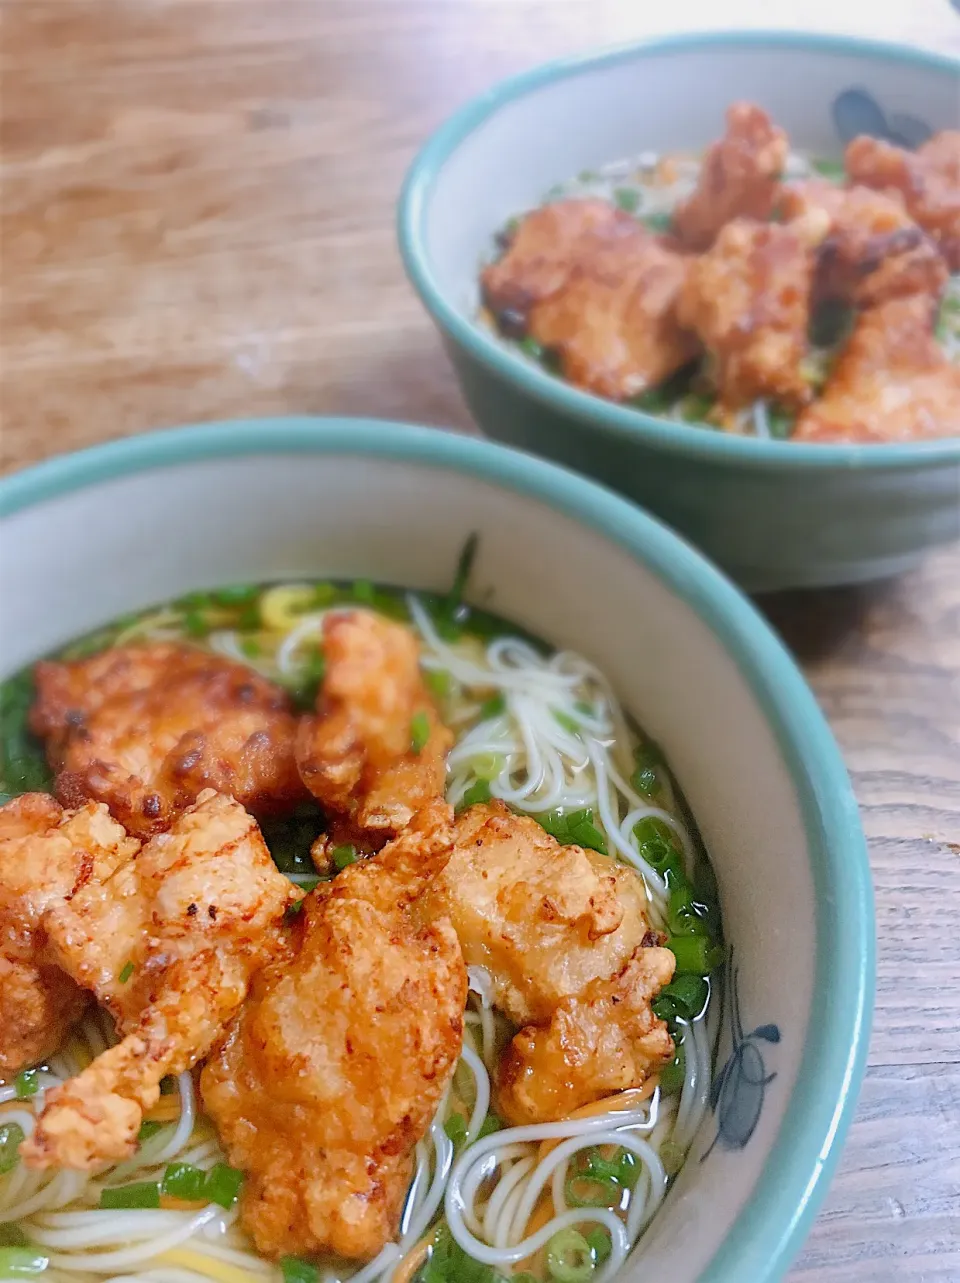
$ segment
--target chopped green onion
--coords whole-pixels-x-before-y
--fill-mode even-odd
[[[486,700],[481,706],[479,715],[481,720],[487,720],[501,715],[506,710],[506,697],[501,693],[497,693]]]
[[[447,1136],[453,1144],[456,1150],[460,1149],[467,1140],[467,1126],[466,1119],[460,1113],[454,1113],[444,1122],[444,1130]]]
[[[48,1267],[48,1257],[35,1247],[17,1247],[0,1248],[0,1278],[14,1278],[42,1274]]]
[[[207,637],[210,631],[210,627],[204,615],[199,610],[190,609],[185,612],[183,620],[183,627],[188,636],[199,639]]]
[[[694,423],[704,423],[708,421],[709,414],[714,404],[714,398],[700,393],[692,393],[685,400],[681,410],[681,417],[685,422]]]
[[[254,584],[231,585],[214,590],[211,594],[211,599],[215,604],[227,607],[245,604],[257,598],[260,592],[259,586]]]
[[[428,670],[424,673],[424,678],[428,687],[437,698],[443,698],[449,695],[452,687],[452,677],[449,671],[440,669]]]
[[[475,532],[469,535],[460,552],[453,583],[450,590],[441,603],[438,622],[442,636],[448,640],[455,640],[461,633],[461,616],[464,610],[464,595],[476,555],[479,537]]]
[[[485,752],[477,755],[473,760],[472,764],[475,775],[480,779],[488,781],[496,777],[503,769],[505,760],[502,754],[493,752]]]
[[[17,1099],[26,1099],[35,1095],[39,1089],[38,1069],[32,1069],[24,1070],[17,1074],[14,1082]]]
[[[459,807],[460,810],[476,805],[491,801],[491,793],[488,781],[484,779],[478,779],[466,789]]]
[[[162,1181],[161,1194],[189,1201],[197,1201],[204,1198],[206,1172],[190,1163],[182,1162],[175,1162],[167,1165]]]
[[[332,861],[337,870],[341,871],[358,861],[359,857],[356,847],[352,844],[344,844],[336,846],[331,854]]]
[[[118,976],[119,983],[126,984],[130,979],[134,973],[134,966],[133,962],[128,960],[121,970]]]
[[[643,216],[641,220],[648,229],[656,233],[661,234],[670,232],[672,225],[672,215],[669,213],[653,213]]]
[[[420,710],[413,716],[410,726],[410,743],[412,752],[419,755],[427,744],[430,736],[430,722],[426,711]]]
[[[586,808],[565,813],[559,810],[542,813],[533,816],[542,827],[563,845],[575,844],[598,852],[605,855],[609,852],[603,835],[593,822],[593,809]]]
[[[700,1015],[706,1003],[709,991],[707,981],[700,975],[681,973],[669,984],[662,987],[654,1002],[660,1002],[665,999],[671,1004],[682,1009],[681,1013],[688,1019],[694,1019]]]
[[[156,1182],[139,1182],[117,1187],[108,1187],[101,1191],[99,1207],[105,1210],[154,1209],[160,1207],[160,1184]]]
[[[520,1272],[510,1276],[509,1283],[540,1283],[532,1273],[525,1271]]]
[[[493,1114],[488,1113],[485,1118],[479,1130],[477,1139],[482,1140],[487,1136],[501,1130],[501,1124],[499,1119]]]
[[[587,1283],[594,1271],[593,1254],[589,1244],[582,1234],[572,1228],[565,1228],[553,1236],[548,1242],[546,1248],[546,1263],[550,1279],[560,1283]]]
[[[354,599],[359,602],[366,605],[371,605],[375,602],[376,590],[374,584],[369,579],[359,579],[353,582],[352,593]]]
[[[771,437],[777,440],[786,440],[792,435],[796,415],[775,404],[770,404],[767,408],[767,421]]]
[[[640,206],[641,196],[638,190],[631,188],[616,188],[613,193],[614,200],[617,206],[622,210],[628,213],[635,213]]]
[[[237,1202],[244,1179],[244,1173],[220,1161],[207,1173],[204,1189],[204,1197],[229,1211]]]
[[[675,1051],[673,1060],[661,1069],[659,1075],[659,1084],[664,1094],[670,1095],[681,1091],[685,1078],[685,1051],[682,1038],[674,1035]]]
[[[19,1162],[18,1148],[26,1136],[18,1123],[9,1123],[0,1126],[0,1176],[13,1170]]]
[[[842,183],[847,178],[843,161],[824,158],[816,158],[811,161],[812,168],[820,175],[836,183]]]
[[[575,735],[579,735],[581,730],[580,724],[575,719],[565,712],[558,710],[553,710],[553,715],[556,722],[566,730]]]
[[[280,1266],[284,1283],[319,1283],[321,1277],[319,1269],[303,1259],[292,1256],[281,1257]]]
[[[610,1256],[612,1252],[612,1241],[608,1230],[600,1226],[596,1226],[586,1234],[585,1238],[590,1248],[595,1266],[602,1265]]]
[[[677,972],[682,973],[686,972],[703,975],[721,966],[725,958],[725,952],[722,947],[714,945],[707,935],[669,937],[665,945],[675,954]]]
[[[526,355],[539,362],[544,359],[544,347],[532,337],[528,335],[519,341],[519,347]]]
[[[312,585],[313,599],[314,605],[321,607],[329,606],[333,603],[338,594],[337,586],[331,582],[327,581],[322,581]]]
[[[138,1134],[138,1140],[141,1144],[157,1134],[162,1129],[163,1124],[157,1121],[151,1120],[145,1120],[141,1125]]]
[[[614,1181],[600,1178],[581,1172],[571,1172],[567,1177],[565,1184],[565,1194],[568,1204],[573,1207],[600,1207],[613,1208],[619,1205],[622,1195],[622,1190]]]
[[[302,899],[290,903],[286,908],[284,912],[284,918],[287,923],[293,923],[302,911],[304,900]]]
[[[254,659],[260,656],[262,652],[261,646],[255,637],[249,636],[241,636],[238,643],[241,652],[246,658]]]

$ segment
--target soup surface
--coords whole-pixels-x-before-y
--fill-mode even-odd
[[[239,664],[285,691],[282,706],[325,735],[347,670],[332,638],[344,618],[383,632],[384,620],[414,636],[420,672],[434,705],[410,718],[410,753],[423,759],[438,716],[451,733],[444,792],[456,813],[457,847],[447,870],[419,887],[410,912],[428,921],[441,879],[468,966],[463,1030],[419,1135],[406,1135],[401,1210],[387,1237],[354,1259],[328,1252],[258,1251],[275,1180],[295,1199],[328,1160],[319,1141],[300,1175],[280,1151],[283,1120],[324,1127],[323,1105],[298,1095],[297,1075],[278,1050],[278,1075],[260,1080],[243,1060],[248,1022],[263,1014],[296,970],[322,915],[380,863],[388,867],[409,829],[384,846],[352,816],[356,837],[323,805],[305,795],[276,814],[251,790],[276,872],[284,874],[277,958],[265,965],[223,1049],[161,1082],[159,1097],[145,1106],[132,1154],[83,1169],[34,1161],[46,1142],[60,1144],[44,1111],[61,1107],[68,1084],[119,1041],[113,1017],[152,960],[128,961],[109,982],[122,996],[87,1007],[52,1053],[0,1083],[0,1275],[34,1274],[53,1280],[134,1279],[165,1283],[338,1280],[440,1283],[612,1279],[656,1212],[703,1118],[709,1098],[721,933],[711,871],[679,792],[657,747],[633,725],[603,674],[579,654],[551,650],[497,618],[461,604],[468,558],[449,597],[414,594],[365,582],[239,585],[189,596],[116,622],[65,648],[54,667],[19,672],[0,688],[3,754],[0,787],[9,796],[52,789],[54,776],[34,735],[52,682],[69,673],[80,701],[108,696],[75,688],[85,665],[157,647],[189,648]],[[264,1151],[276,1146],[282,1164],[272,1177],[249,1161],[230,1113],[243,1074],[260,1083]],[[584,1039],[586,1082],[547,1087],[565,1028]],[[373,949],[368,986],[385,985],[432,928],[419,920],[397,950]],[[77,786],[85,737],[106,735],[98,713],[66,715],[76,753],[56,784],[61,796]],[[385,1083],[400,1092],[407,1067],[384,1054],[353,1084],[353,1094],[381,1100]],[[143,865],[181,830],[142,831],[150,806],[125,821],[145,843],[134,861]],[[484,935],[480,887],[496,878],[503,938]],[[595,879],[615,918],[605,924],[592,897],[587,910],[564,907],[579,894],[576,879]],[[327,1006],[311,1012],[307,998],[283,1016],[328,1041]],[[400,1003],[396,1056],[431,1014]],[[164,678],[163,718],[175,717],[184,686],[177,675]],[[667,971],[631,990],[635,968],[666,956]],[[547,865],[569,877],[536,899]],[[139,691],[137,714],[123,729],[160,714]],[[630,1086],[617,1077],[625,1054],[640,1065]],[[362,913],[354,936],[340,945],[354,953],[364,945]],[[106,795],[115,815],[125,806],[116,790]],[[388,703],[385,689],[374,700],[379,717]],[[154,747],[167,731],[155,720]],[[338,1073],[328,1045],[327,1075]]]
[[[728,111],[727,133],[702,155],[643,153],[560,183],[546,193],[540,207],[509,220],[481,273],[482,321],[528,358],[585,390],[665,418],[769,438],[808,440],[896,440],[960,434],[960,131],[944,131],[912,153],[868,137],[853,140],[842,163],[792,151],[786,136],[759,107],[741,102]]]

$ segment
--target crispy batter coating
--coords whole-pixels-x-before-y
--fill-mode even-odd
[[[772,124],[768,115],[757,105],[745,102],[731,104],[726,114],[727,130],[724,137],[710,146],[704,156],[696,189],[674,212],[673,227],[680,239],[691,249],[704,250],[711,246],[723,227],[733,219],[746,217],[764,221],[771,213],[780,175],[786,163],[789,145],[786,133]]]
[[[484,301],[504,329],[513,333],[522,333],[531,307],[554,294],[566,283],[575,265],[584,256],[590,257],[601,247],[615,248],[621,238],[632,243],[638,230],[637,220],[608,202],[597,199],[570,199],[554,202],[534,210],[522,217],[506,251],[498,261],[487,266],[480,275]]]
[[[808,238],[790,226],[737,219],[724,227],[712,248],[692,264],[679,304],[680,321],[696,330],[713,359],[719,397],[724,410],[735,410],[761,398],[774,398],[788,404],[801,404],[810,398],[810,388],[799,367],[806,352],[814,258]]]
[[[529,316],[529,332],[539,343],[557,354],[564,376],[573,383],[608,399],[624,400],[662,382],[696,356],[699,346],[693,334],[679,325],[676,312],[678,296],[686,278],[690,260],[667,249],[641,225],[635,223],[633,236],[619,235],[608,243],[597,238],[583,247],[565,283],[550,296],[532,307]]]
[[[442,724],[420,671],[418,642],[411,629],[366,610],[329,614],[323,622],[325,674],[318,696],[316,716],[302,719],[295,752],[303,781],[324,807],[359,832],[383,841],[401,831],[417,811],[444,794],[445,758],[454,737]],[[424,743],[414,743],[421,731]]]
[[[960,271],[960,130],[944,130],[932,137],[914,153],[876,138],[863,136],[853,139],[847,147],[845,158],[846,168],[853,181],[900,197],[914,220],[935,239],[952,273]]]
[[[861,315],[822,394],[799,418],[794,434],[796,440],[875,442],[915,440],[960,435],[960,369],[949,362],[932,332],[935,304],[928,296],[917,295],[888,302]]]
[[[48,908],[68,898],[83,885],[93,862],[128,857],[138,846],[109,815],[105,807],[91,803],[76,812],[65,812],[53,798],[37,793],[19,796],[0,809],[0,1073],[7,1077],[55,1052],[86,1005],[87,995],[47,955],[43,915]]]
[[[231,795],[259,816],[282,813],[307,796],[298,776],[294,754],[295,716],[286,693],[241,664],[187,645],[154,644],[114,648],[74,662],[39,662],[34,669],[38,697],[31,712],[31,729],[45,740],[49,762],[58,773],[56,791],[65,805],[79,805],[88,798],[104,802],[129,832],[144,836],[161,831],[207,787]]]
[[[916,293],[941,294],[948,278],[947,266],[934,241],[913,221],[900,200],[862,186],[842,188],[821,178],[784,185],[778,199],[778,208],[785,219],[801,221],[813,229],[814,240],[823,229],[824,237],[819,247],[815,295],[821,299],[830,298],[861,306],[871,306],[890,298]]]
[[[468,964],[486,967],[492,975],[494,1003],[517,1025],[547,1021],[560,1001],[581,991],[590,981],[616,973],[647,933],[646,892],[637,873],[595,852],[560,844],[533,819],[513,815],[503,803],[496,801],[469,808],[456,819],[454,853],[448,865],[424,898],[424,911],[452,919]]]
[[[654,1016],[650,1004],[662,986],[672,979],[675,961],[669,949],[640,946],[615,976],[592,981],[579,995],[562,1000],[546,1025],[525,1027],[513,1039],[501,1061],[498,1079],[498,1109],[508,1122],[519,1125],[552,1121],[569,1116],[574,1110],[618,1091],[638,1086],[672,1059],[674,1047],[665,1023]]]
[[[84,883],[69,900],[52,903],[42,918],[51,957],[113,1012],[123,1037],[77,1077],[49,1092],[33,1135],[20,1146],[27,1166],[90,1170],[133,1153],[143,1112],[157,1101],[161,1078],[184,1071],[206,1056],[244,1000],[252,976],[277,948],[285,908],[299,893],[276,869],[254,819],[234,800],[207,790],[175,820],[169,832],[155,836],[135,854],[118,846],[93,853]]]
[[[232,1163],[248,1172],[240,1212],[260,1251],[272,1256],[332,1251],[356,1259],[370,1259],[394,1236],[411,1174],[413,1149],[431,1121],[460,1054],[467,983],[464,962],[451,924],[442,919],[424,925],[411,903],[448,860],[452,838],[449,807],[435,803],[370,861],[347,868],[327,887],[307,897],[295,929],[298,937],[288,957],[262,973],[225,1046],[204,1068],[201,1083],[204,1104],[215,1122]]]

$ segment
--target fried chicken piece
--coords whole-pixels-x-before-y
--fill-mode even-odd
[[[144,837],[165,829],[207,787],[231,795],[261,817],[282,813],[306,798],[294,757],[295,716],[287,694],[243,665],[188,645],[155,644],[111,648],[89,658],[68,662],[39,662],[34,669],[38,697],[31,711],[31,730],[45,741],[50,765],[57,771],[56,792],[65,805],[79,805],[88,798],[104,802],[128,831]]]
[[[808,236],[789,226],[738,219],[724,227],[712,248],[692,264],[679,304],[680,321],[696,330],[713,359],[722,410],[733,411],[769,396],[787,404],[801,404],[810,398],[810,388],[799,367],[806,353],[814,259]]]
[[[35,792],[18,797],[0,808],[0,1028],[3,1034],[0,1050],[0,1071],[6,1078],[45,1058],[59,1047],[86,1005],[87,997],[72,978],[52,963],[46,952],[46,933],[42,926],[45,910],[69,898],[83,885],[92,863],[129,857],[138,846],[100,805],[90,803],[78,811],[65,812],[53,798]]]
[[[787,161],[789,145],[785,132],[773,125],[768,115],[756,104],[740,102],[731,105],[726,113],[727,131],[724,137],[710,146],[704,156],[696,190],[674,210],[672,225],[681,241],[693,250],[706,250],[712,245],[723,227],[733,219],[747,217],[762,221],[768,218],[772,210],[780,175]]]
[[[303,781],[324,807],[361,834],[375,838],[377,845],[400,832],[420,809],[444,794],[446,756],[454,737],[442,723],[420,671],[418,642],[411,629],[365,610],[326,615],[323,625],[325,674],[318,696],[316,715],[301,720],[295,752]]]
[[[484,301],[505,331],[516,338],[525,331],[527,315],[533,305],[551,296],[565,285],[574,267],[585,254],[588,258],[603,246],[615,248],[620,240],[633,241],[639,229],[637,221],[625,212],[605,201],[597,199],[570,199],[551,203],[524,215],[506,251],[498,261],[487,266],[480,275]]]
[[[778,199],[778,209],[783,217],[811,228],[814,241],[824,236],[819,245],[815,295],[817,299],[836,299],[860,306],[872,306],[891,298],[920,292],[940,296],[948,277],[946,265],[934,241],[912,220],[900,200],[861,186],[843,188],[820,178],[784,185]]]
[[[521,1125],[559,1120],[568,1116],[575,1110],[612,1093],[639,1086],[672,1059],[675,1048],[665,1023],[654,1016],[650,1004],[662,986],[671,981],[676,960],[668,948],[639,947],[615,976],[592,981],[580,994],[562,1000],[546,1025],[524,1027],[514,1038],[502,1058],[498,1076],[497,1109],[510,1124]]]
[[[952,273],[960,271],[960,130],[944,130],[933,136],[916,151],[912,152],[871,136],[860,136],[849,142],[845,156],[846,169],[853,181],[901,198],[911,216],[936,242]]]
[[[935,302],[923,294],[892,300],[861,315],[819,400],[805,410],[798,420],[793,436],[794,440],[817,441],[887,442],[960,436],[960,369],[949,362],[932,332]]]
[[[52,903],[42,919],[51,958],[112,1011],[123,1038],[76,1077],[50,1092],[33,1134],[19,1150],[28,1167],[91,1170],[134,1152],[143,1112],[157,1101],[162,1077],[184,1071],[206,1056],[244,1000],[252,976],[277,948],[285,909],[300,893],[276,870],[254,819],[234,800],[207,790],[177,818],[169,832],[155,836],[135,854],[120,846],[94,853],[83,884],[69,900]]]
[[[690,361],[700,348],[695,337],[678,323],[676,303],[688,271],[689,259],[665,249],[656,237],[634,221],[634,235],[582,245],[580,254],[565,283],[547,298],[531,307],[528,332],[541,344],[558,355],[563,374],[570,382],[609,399],[624,400],[660,383]]]
[[[449,920],[421,923],[413,902],[449,859],[452,837],[449,808],[436,802],[370,861],[348,867],[334,882],[307,897],[295,925],[296,939],[289,956],[256,978],[251,996],[222,1050],[205,1066],[200,1083],[204,1102],[233,1164],[247,1172],[240,1217],[262,1253],[272,1256],[330,1251],[353,1259],[370,1260],[395,1234],[412,1171],[414,1147],[427,1129],[455,1067],[461,1047],[467,979],[462,955]]]
[[[563,846],[532,819],[513,815],[501,801],[471,807],[456,818],[454,851],[448,865],[424,897],[424,912],[452,919],[468,964],[486,968],[492,976],[494,1002],[516,1025],[547,1021],[562,1000],[580,992],[590,981],[616,973],[647,933],[646,894],[641,878],[631,869],[597,853],[573,845]]]

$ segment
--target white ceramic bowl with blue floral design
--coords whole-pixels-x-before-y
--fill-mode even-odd
[[[866,131],[912,147],[936,130],[960,126],[960,60],[850,38],[779,33],[730,33],[657,39],[617,51],[556,63],[505,82],[463,108],[427,144],[410,171],[399,206],[399,236],[408,274],[442,333],[472,412],[488,435],[563,462],[612,485],[680,530],[751,590],[845,583],[897,573],[914,563],[926,549],[960,536],[960,437],[916,443],[880,445],[810,444],[742,437],[662,420],[585,393],[546,373],[477,323],[477,267],[489,255],[493,235],[513,214],[537,204],[553,184],[648,148],[660,152],[700,150],[722,132],[724,111],[733,100],[756,100],[786,129],[796,150],[840,160],[847,140]]]
[[[874,986],[874,925],[870,873],[856,805],[842,760],[816,702],[788,654],[756,611],[707,561],[659,523],[604,488],[545,462],[489,443],[391,424],[330,420],[264,420],[147,435],[56,460],[0,481],[0,603],[0,678],[98,625],[156,602],[227,583],[303,577],[366,578],[418,588],[446,589],[465,536],[479,534],[470,598],[553,643],[580,651],[604,670],[625,706],[663,747],[689,802],[717,874],[725,934],[731,950],[712,1104],[678,1180],[622,1277],[623,1283],[777,1283],[803,1239],[836,1164],[865,1064]]]

